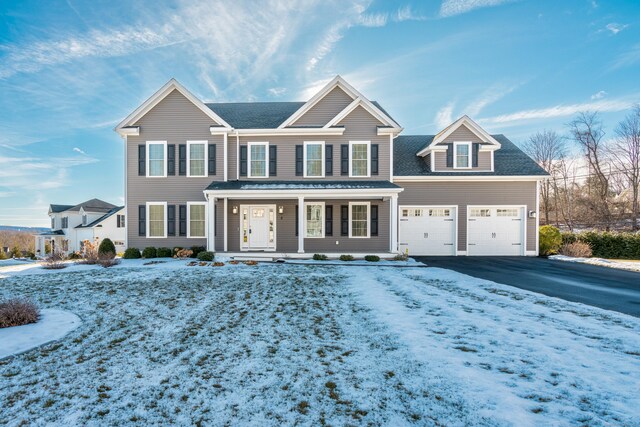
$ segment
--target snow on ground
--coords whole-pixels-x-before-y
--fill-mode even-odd
[[[13,355],[21,353],[42,345],[62,338],[81,324],[81,320],[73,313],[66,311],[54,309],[45,309],[40,311],[40,319],[36,323],[6,328],[0,328],[0,359]]]
[[[597,258],[591,258],[571,257],[563,255],[553,255],[549,257],[551,259],[569,262],[582,263],[595,265],[607,267],[632,271],[640,272],[640,261],[611,260],[607,259]]]
[[[0,272],[5,267],[20,265],[20,266],[25,265],[33,264],[35,262],[34,261],[26,259],[12,259],[14,258],[10,259],[0,260]]]
[[[429,268],[344,267],[262,264],[258,266],[188,267],[181,260],[146,266],[142,261],[126,261],[114,268],[75,266],[43,276],[39,268],[7,274],[0,282],[0,296],[30,296],[43,307],[57,307],[77,313],[84,323],[62,340],[0,362],[0,420],[38,424],[99,425],[138,421],[145,424],[278,425],[284,424],[379,425],[640,425],[640,319],[520,290],[441,269]]]

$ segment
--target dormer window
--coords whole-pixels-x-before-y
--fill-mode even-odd
[[[455,141],[454,144],[454,169],[466,169],[471,168],[472,163],[471,154],[471,150],[472,142],[459,142]]]

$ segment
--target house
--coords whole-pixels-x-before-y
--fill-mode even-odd
[[[405,251],[413,255],[537,255],[538,184],[547,174],[503,135],[491,135],[466,115],[435,135],[401,136],[403,129],[379,103],[369,100],[338,75],[307,102],[204,103],[173,78],[125,119],[115,128],[125,141],[125,187],[127,230],[126,247],[177,247],[206,246],[209,250],[234,254],[268,252],[275,256],[309,256],[315,253],[342,254],[387,254]]]
[[[88,240],[92,242],[98,242],[105,238],[111,239],[116,247],[116,253],[125,251],[126,231],[125,206],[119,206],[97,199],[92,199],[77,205],[67,205],[51,204],[48,213],[51,220],[51,230],[35,235],[36,242],[35,247],[37,256],[44,256],[47,252],[47,248],[60,251],[66,254],[82,250],[82,241]]]

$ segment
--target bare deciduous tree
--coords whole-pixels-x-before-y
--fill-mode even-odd
[[[640,103],[634,106],[632,112],[620,123],[616,129],[616,133],[617,137],[610,147],[610,156],[617,172],[625,178],[625,183],[631,192],[631,208],[632,226],[633,230],[639,230],[638,219],[640,207],[639,202],[640,180]]]
[[[554,131],[545,130],[535,134],[525,143],[524,148],[528,155],[546,171],[551,175],[551,178],[546,180],[541,183],[540,194],[545,221],[546,225],[550,223],[550,212],[552,208],[552,192],[554,188],[554,180],[556,177],[558,162],[564,158],[566,154],[566,145],[564,140]]]

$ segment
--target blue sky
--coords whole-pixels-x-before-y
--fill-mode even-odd
[[[173,76],[204,101],[305,100],[336,74],[340,74],[372,100],[378,100],[405,129],[405,134],[432,134],[461,114],[468,114],[492,133],[504,133],[517,144],[541,129],[554,129],[564,134],[564,126],[578,110],[600,110],[609,136],[630,105],[640,101],[640,1],[569,0],[557,1],[448,0],[428,1],[308,0],[223,1],[197,0],[152,1],[0,0],[0,225],[48,225],[48,203],[72,204],[94,197],[123,204],[123,142],[112,127]]]

